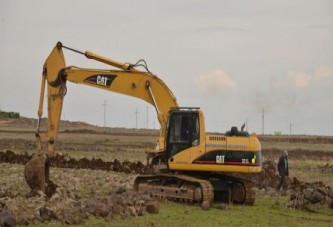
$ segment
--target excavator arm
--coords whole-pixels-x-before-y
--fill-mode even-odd
[[[65,46],[58,42],[44,63],[38,113],[38,124],[36,132],[37,145],[38,149],[33,159],[27,163],[25,171],[25,176],[30,188],[45,191],[48,183],[52,183],[49,179],[49,166],[47,160],[55,156],[54,143],[56,139],[60,122],[64,98],[67,90],[66,85],[67,81],[86,85],[101,89],[119,93],[141,99],[149,103],[155,107],[161,128],[159,142],[160,151],[164,151],[164,141],[166,130],[166,125],[170,109],[178,107],[177,101],[173,94],[163,81],[149,71],[145,65],[146,71],[141,71],[136,68],[143,65],[136,64],[123,63],[107,58],[101,56],[88,51],[84,53]],[[71,66],[67,67],[65,61],[63,49],[67,49],[84,55],[89,58],[109,65],[119,69],[90,69]],[[45,92],[47,92],[48,116],[47,120],[48,124],[47,134],[40,133],[40,123],[43,112]],[[48,140],[47,151],[42,150],[42,141]]]
[[[40,120],[43,113],[43,104],[45,89],[47,85],[48,113],[48,156],[53,157],[54,153],[53,145],[57,135],[62,109],[63,100],[66,93],[66,82],[68,81],[86,85],[138,98],[143,100],[149,103],[155,107],[157,114],[158,120],[161,126],[160,135],[160,150],[164,150],[164,141],[166,129],[166,124],[170,109],[178,106],[176,99],[171,91],[162,80],[148,71],[146,72],[137,70],[134,65],[126,63],[122,63],[100,56],[88,51],[84,53],[75,51],[83,54],[88,58],[119,68],[121,70],[89,69],[72,66],[66,67],[63,51],[62,48],[73,49],[65,47],[59,42],[54,48],[44,64],[40,100],[38,114]],[[40,139],[39,126],[38,124],[36,136]]]

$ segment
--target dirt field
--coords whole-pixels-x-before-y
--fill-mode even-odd
[[[37,122],[33,119],[22,118],[18,120],[0,119],[0,209],[0,213],[7,208],[16,215],[16,223],[25,224],[39,224],[52,222],[66,224],[84,224],[89,216],[103,217],[107,224],[113,220],[115,225],[119,224],[116,218],[107,211],[103,212],[101,201],[107,201],[113,205],[118,204],[112,200],[118,195],[123,195],[117,200],[127,200],[131,190],[135,176],[145,172],[145,150],[154,148],[158,134],[157,130],[110,128],[97,127],[79,122],[62,122],[56,146],[57,151],[63,153],[62,157],[53,161],[51,172],[52,180],[60,186],[52,198],[46,200],[42,197],[29,197],[29,189],[24,180],[23,172],[24,164],[28,161],[35,150],[34,131]],[[257,196],[258,200],[273,196],[280,197],[274,189],[278,179],[276,175],[275,168],[278,157],[283,149],[289,149],[290,179],[291,190],[287,192],[290,197],[291,207],[300,206],[292,198],[292,190],[296,191],[307,187],[305,183],[311,183],[311,187],[320,188],[331,194],[333,186],[333,137],[313,136],[259,136],[262,146],[262,158],[265,164],[265,171],[257,181]],[[146,212],[140,213],[136,203],[119,208],[118,216],[125,217],[144,215]],[[330,204],[322,199],[311,207],[306,207],[312,209],[329,209]],[[149,204],[155,201],[150,198],[141,198],[141,206],[152,206],[152,214],[157,207]],[[68,206],[77,209],[77,213],[67,211]],[[333,222],[333,211],[328,211],[330,216]],[[45,130],[44,120],[41,127]],[[314,182],[322,182],[315,185]],[[118,192],[121,187],[122,193]],[[0,226],[2,220],[0,215]],[[329,194],[325,194],[328,199]],[[83,207],[87,210],[82,211]]]

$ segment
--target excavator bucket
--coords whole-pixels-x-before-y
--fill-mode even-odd
[[[32,158],[31,160],[30,160],[26,163],[24,173],[25,179],[31,190],[33,194],[38,194],[36,193],[43,192],[47,197],[51,197],[55,192],[58,186],[52,182],[49,178],[49,172],[50,160],[44,154],[40,154],[36,153]]]

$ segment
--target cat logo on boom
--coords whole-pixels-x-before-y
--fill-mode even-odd
[[[116,77],[115,75],[104,75],[98,74],[89,77],[84,80],[84,82],[85,82],[101,86],[106,87],[110,87],[113,81]]]

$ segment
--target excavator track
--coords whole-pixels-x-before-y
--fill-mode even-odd
[[[180,174],[158,174],[156,175],[146,175],[138,176],[135,180],[134,185],[134,189],[142,193],[148,193],[155,197],[161,198],[165,198],[171,200],[183,202],[195,203],[208,204],[211,206],[214,200],[214,190],[212,185],[208,180],[200,179],[198,178]]]
[[[256,194],[254,188],[254,183],[252,182],[245,182],[244,184],[246,192],[246,196],[244,202],[245,205],[252,205],[250,206],[254,205],[255,199]]]
[[[254,205],[255,199],[256,194],[254,189],[255,187],[255,182],[254,182],[239,175],[236,174],[232,175],[224,175],[221,180],[226,180],[230,182],[231,182],[231,197],[230,199],[234,202],[240,204],[250,205]]]

